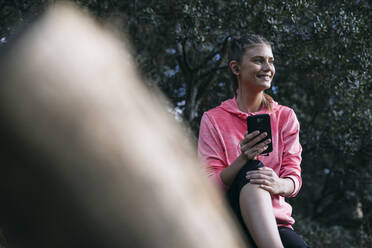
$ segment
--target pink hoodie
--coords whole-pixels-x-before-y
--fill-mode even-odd
[[[201,121],[198,146],[199,156],[206,165],[208,174],[214,182],[221,186],[222,189],[227,190],[228,186],[223,183],[220,177],[221,171],[232,163],[240,154],[239,142],[242,140],[247,129],[246,118],[250,115],[262,114],[265,113],[270,114],[271,122],[273,151],[267,156],[259,156],[258,158],[264,165],[273,169],[280,178],[290,178],[294,183],[295,187],[294,191],[290,197],[297,195],[302,184],[300,162],[301,164],[301,153],[302,149],[299,140],[299,123],[294,112],[291,108],[280,105],[276,101],[271,102],[272,112],[263,107],[260,111],[252,113],[245,113],[239,110],[235,98],[225,101],[219,106],[204,113]],[[279,195],[272,195],[272,201],[274,213],[278,226],[283,226],[291,228],[295,220],[291,217],[292,207],[285,200],[285,198]]]

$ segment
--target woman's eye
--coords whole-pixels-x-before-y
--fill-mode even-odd
[[[274,60],[268,60],[268,61],[264,59],[256,58],[258,59],[255,59],[251,60],[255,63],[261,63],[259,64],[266,63],[273,65],[274,64]]]

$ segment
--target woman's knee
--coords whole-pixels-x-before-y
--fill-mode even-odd
[[[247,184],[243,186],[240,192],[240,198],[245,197],[265,197],[270,196],[270,193],[263,189],[258,186],[260,185],[254,184],[247,183]]]

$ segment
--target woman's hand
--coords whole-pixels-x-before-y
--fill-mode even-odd
[[[262,167],[257,170],[249,171],[247,173],[245,178],[250,179],[250,183],[254,184],[258,184],[261,188],[269,192],[274,195],[278,194],[283,196],[287,196],[291,194],[292,193],[294,189],[294,185],[292,180],[288,178],[279,178],[277,175],[271,168],[267,167]]]
[[[244,138],[240,143],[241,151],[246,157],[246,158],[250,160],[257,159],[257,156],[262,152],[267,149],[267,145],[272,141],[269,139],[265,140],[265,141],[258,144],[257,143],[259,142],[267,136],[267,133],[265,132],[261,134],[260,135],[259,131],[257,131],[250,133],[246,132]]]

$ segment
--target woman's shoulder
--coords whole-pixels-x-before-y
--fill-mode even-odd
[[[278,121],[279,125],[283,125],[286,123],[293,122],[297,122],[297,117],[295,112],[291,107],[284,105],[278,104],[278,102],[272,112],[273,117]]]
[[[289,115],[294,114],[294,110],[291,107],[277,103],[278,102],[273,101],[272,106],[273,112],[279,113],[281,114],[285,114]]]
[[[204,112],[204,115],[206,115],[210,117],[215,117],[228,114],[229,113],[234,113],[239,111],[239,110],[235,101],[233,97],[232,99],[224,100],[226,101],[221,102],[221,104],[208,110]]]

